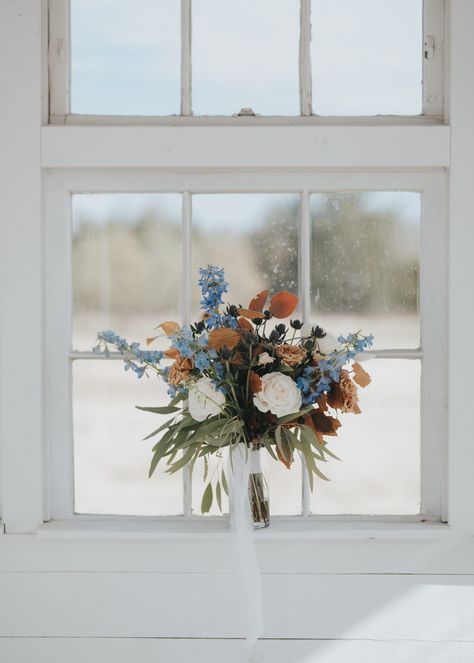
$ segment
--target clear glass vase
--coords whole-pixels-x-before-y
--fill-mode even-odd
[[[254,529],[261,529],[269,526],[270,522],[270,509],[268,485],[261,470],[260,461],[260,448],[255,448],[250,450],[250,468],[248,490],[250,506],[250,510]]]

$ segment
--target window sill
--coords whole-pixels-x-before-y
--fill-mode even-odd
[[[46,523],[37,530],[37,537],[48,539],[99,539],[103,540],[116,539],[180,539],[205,540],[228,539],[231,535],[228,518],[215,517],[184,517],[153,519],[141,518],[86,518],[80,516],[70,520],[57,520]],[[255,539],[264,541],[281,540],[326,540],[403,539],[433,539],[448,538],[453,535],[452,529],[446,523],[403,520],[388,521],[345,519],[329,520],[320,518],[284,517],[273,517],[270,528],[255,531]]]

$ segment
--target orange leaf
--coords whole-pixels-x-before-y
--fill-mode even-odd
[[[322,412],[327,412],[328,408],[328,401],[327,394],[323,393],[318,399],[317,401],[319,408]]]
[[[179,352],[176,348],[170,348],[165,351],[164,354],[166,357],[176,359],[180,357],[180,353]]]
[[[262,382],[261,378],[258,374],[253,371],[250,371],[249,376],[249,387],[250,391],[254,394],[259,392],[261,390],[262,386]]]
[[[269,290],[263,290],[254,297],[251,301],[248,308],[251,310],[253,310],[261,312],[263,309],[269,293]]]
[[[282,446],[284,450],[285,454],[284,456],[277,445],[276,450],[278,459],[289,469],[290,469],[293,462],[293,455],[291,449],[287,443],[282,441]]]
[[[162,328],[164,332],[167,336],[170,336],[174,334],[180,329],[180,325],[177,323],[173,321],[168,321],[161,323],[155,328]]]
[[[258,319],[262,319],[265,317],[264,314],[259,311],[255,310],[238,308],[237,311],[240,315],[246,318],[251,319],[257,318]]]
[[[237,322],[240,328],[249,331],[253,332],[254,328],[252,324],[248,320],[243,317],[238,317]]]
[[[326,415],[320,410],[315,410],[310,414],[313,424],[313,428],[320,432],[321,434],[326,435],[333,436],[337,436],[337,430],[341,425],[339,420],[330,416]]]
[[[151,345],[155,339],[159,337],[158,336],[154,336],[146,339],[146,344],[147,346]]]
[[[240,333],[233,329],[224,327],[212,330],[209,334],[208,341],[208,347],[217,350],[223,348],[224,346],[231,350],[240,342]]]
[[[353,379],[358,385],[364,388],[371,382],[371,378],[369,374],[365,370],[358,362],[354,362],[352,369],[354,374]]]
[[[298,305],[299,299],[296,295],[286,291],[282,291],[277,293],[272,297],[269,309],[273,316],[281,319],[290,316],[294,311]]]

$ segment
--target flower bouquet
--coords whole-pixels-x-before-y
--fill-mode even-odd
[[[338,412],[360,414],[356,384],[365,388],[371,379],[358,361],[363,352],[371,346],[373,339],[358,332],[336,338],[317,325],[306,327],[299,319],[290,319],[298,304],[298,296],[286,291],[276,293],[269,299],[268,289],[258,293],[245,308],[234,304],[224,305],[222,297],[227,290],[223,269],[210,265],[199,270],[200,278],[202,318],[194,324],[181,326],[175,322],[163,322],[157,328],[169,339],[170,347],[164,351],[143,350],[138,343],[129,343],[111,331],[99,332],[95,351],[108,353],[111,347],[123,355],[126,370],[132,370],[139,378],[152,372],[167,383],[170,402],[166,407],[138,407],[146,412],[172,416],[145,439],[159,438],[154,446],[149,475],[153,474],[159,462],[165,462],[170,474],[188,466],[192,470],[198,458],[204,459],[205,484],[201,507],[203,513],[210,511],[214,496],[221,509],[223,492],[229,493],[228,473],[232,470],[232,452],[238,449],[249,461],[249,494],[253,521],[258,527],[269,524],[269,509],[266,487],[258,466],[251,458],[262,448],[275,460],[290,468],[296,453],[300,455],[306,468],[312,490],[314,476],[326,479],[319,466],[330,457],[338,458],[329,450],[327,437],[336,436],[340,425]],[[209,456],[215,456],[220,464],[212,479],[206,480]],[[230,452],[230,470],[222,463],[226,447]],[[159,337],[147,339],[148,347]]]

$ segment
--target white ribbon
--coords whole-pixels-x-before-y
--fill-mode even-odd
[[[235,446],[231,451],[229,462],[230,518],[237,556],[238,571],[242,582],[245,614],[246,618],[246,647],[251,648],[262,634],[263,627],[261,577],[255,551],[254,538],[248,491],[249,474],[259,472],[259,452],[250,451],[246,445],[242,443]]]

